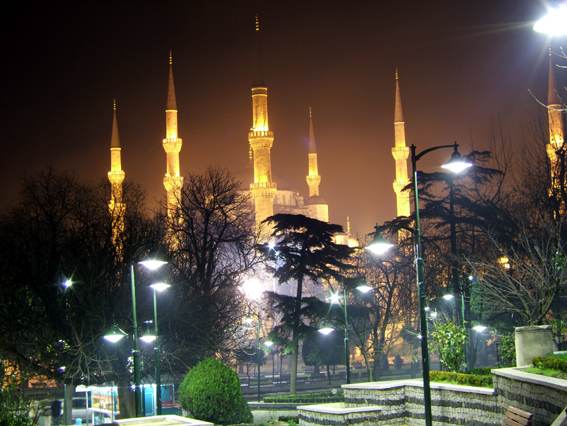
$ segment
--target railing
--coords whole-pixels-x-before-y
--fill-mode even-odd
[[[346,384],[346,372],[342,371],[329,376],[330,378],[325,374],[321,373],[318,377],[298,375],[296,387],[297,391],[328,390],[335,388],[340,388],[341,385]],[[290,389],[290,374],[282,374],[273,378],[268,376],[261,378],[261,394],[266,395],[282,393],[288,393]],[[242,393],[249,396],[257,395],[257,377],[253,376],[240,377]],[[400,374],[388,372],[380,377],[379,381],[402,380],[411,378],[411,375],[405,370],[401,370]],[[354,370],[351,374],[351,383],[358,383],[367,382],[367,371],[358,372]]]

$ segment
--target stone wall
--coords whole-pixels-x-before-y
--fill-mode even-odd
[[[432,415],[434,425],[502,426],[505,412],[510,405],[535,414],[533,426],[549,426],[567,405],[567,381],[525,373],[517,369],[493,370],[494,380],[494,389],[435,383],[431,383]],[[305,426],[324,425],[338,425],[363,423],[367,425],[403,425],[407,426],[424,425],[424,411],[422,381],[419,379],[389,382],[378,382],[343,385],[345,404],[326,404],[298,407],[300,424]]]
[[[392,382],[377,382],[343,386],[345,401],[344,406],[325,404],[298,408],[300,424],[305,426],[320,425],[343,425],[348,418],[350,424],[366,422],[365,425],[424,425],[424,417],[422,383],[420,379]],[[503,411],[498,405],[492,389],[432,383],[431,390],[433,423],[437,425],[451,425],[458,424],[472,426],[502,426]],[[354,417],[347,417],[350,412]]]
[[[503,407],[507,407],[511,405],[534,414],[534,426],[548,426],[556,419],[564,408],[567,407],[567,381],[522,372],[522,369],[502,369],[498,370],[493,370],[495,392],[499,403]]]

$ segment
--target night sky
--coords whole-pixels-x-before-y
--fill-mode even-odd
[[[254,15],[259,12],[262,37],[264,75],[268,90],[270,128],[275,134],[271,163],[276,181],[285,182],[306,197],[308,110],[312,107],[318,154],[321,195],[328,201],[330,222],[346,225],[346,216],[350,216],[353,235],[371,232],[374,223],[392,219],[396,213],[393,180],[395,70],[398,66],[408,146],[415,143],[419,151],[435,145],[460,142],[462,153],[488,148],[493,123],[501,122],[504,129],[511,132],[513,144],[520,144],[521,123],[531,121],[538,107],[528,90],[543,96],[547,89],[547,36],[532,31],[533,22],[545,14],[545,6],[536,0],[327,1],[213,1],[188,0],[184,1],[13,1],[10,13],[3,14],[3,73],[0,174],[3,189],[0,207],[6,207],[15,196],[19,174],[51,164],[58,169],[74,170],[78,177],[94,181],[105,180],[109,169],[113,101],[116,97],[123,166],[127,179],[143,185],[151,208],[164,196],[165,153],[161,142],[164,137],[169,51],[173,50],[173,66],[179,115],[179,136],[184,140],[180,158],[182,174],[203,172],[209,164],[226,166],[240,179],[245,179],[248,154],[247,134],[252,124],[251,91],[254,54]],[[418,163],[423,171],[433,171],[450,157],[450,150],[430,154]],[[556,73],[564,85],[566,71]]]

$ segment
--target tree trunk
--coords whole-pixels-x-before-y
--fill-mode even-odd
[[[320,366],[316,364],[315,366],[314,364],[314,368],[313,375],[315,377],[319,377],[320,373]]]
[[[130,383],[128,379],[120,379],[118,382],[118,392],[119,402],[120,418],[122,419],[135,417],[135,408],[134,393],[130,386]]]
[[[292,361],[291,369],[290,386],[290,394],[295,396],[296,392],[297,375],[298,363],[298,343],[295,339],[295,332],[294,334],[294,341],[292,344],[292,355],[291,353]]]
[[[382,365],[382,352],[378,353],[375,353],[373,357],[374,362],[372,370],[372,373],[373,381],[379,381],[380,377],[381,377]]]
[[[296,392],[298,362],[299,334],[300,322],[300,313],[302,301],[302,292],[303,276],[298,276],[297,289],[294,313],[293,312],[294,319],[293,317],[292,350],[292,360],[290,384],[290,394],[295,396]]]
[[[331,381],[330,366],[328,365],[326,366],[327,372],[327,376],[329,385],[331,385]]]

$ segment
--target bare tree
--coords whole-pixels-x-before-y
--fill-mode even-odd
[[[256,239],[254,223],[249,195],[240,190],[240,184],[225,168],[209,167],[203,175],[192,174],[187,177],[181,190],[178,208],[169,218],[164,207],[160,223],[167,228],[162,233],[175,241],[169,241],[168,255],[171,261],[168,267],[172,286],[171,297],[160,322],[165,364],[173,374],[185,374],[187,369],[201,360],[213,356],[227,359],[238,345],[234,337],[245,308],[245,300],[239,288],[248,275],[253,275],[258,259],[255,249]]]
[[[539,233],[535,235],[524,228],[518,235],[515,245],[503,246],[496,240],[492,239],[492,261],[480,261],[469,258],[468,263],[480,284],[476,300],[487,314],[495,316],[504,315],[514,315],[521,320],[521,324],[541,324],[559,298],[565,295],[567,288],[567,275],[563,227],[561,222],[557,223],[543,223]]]

